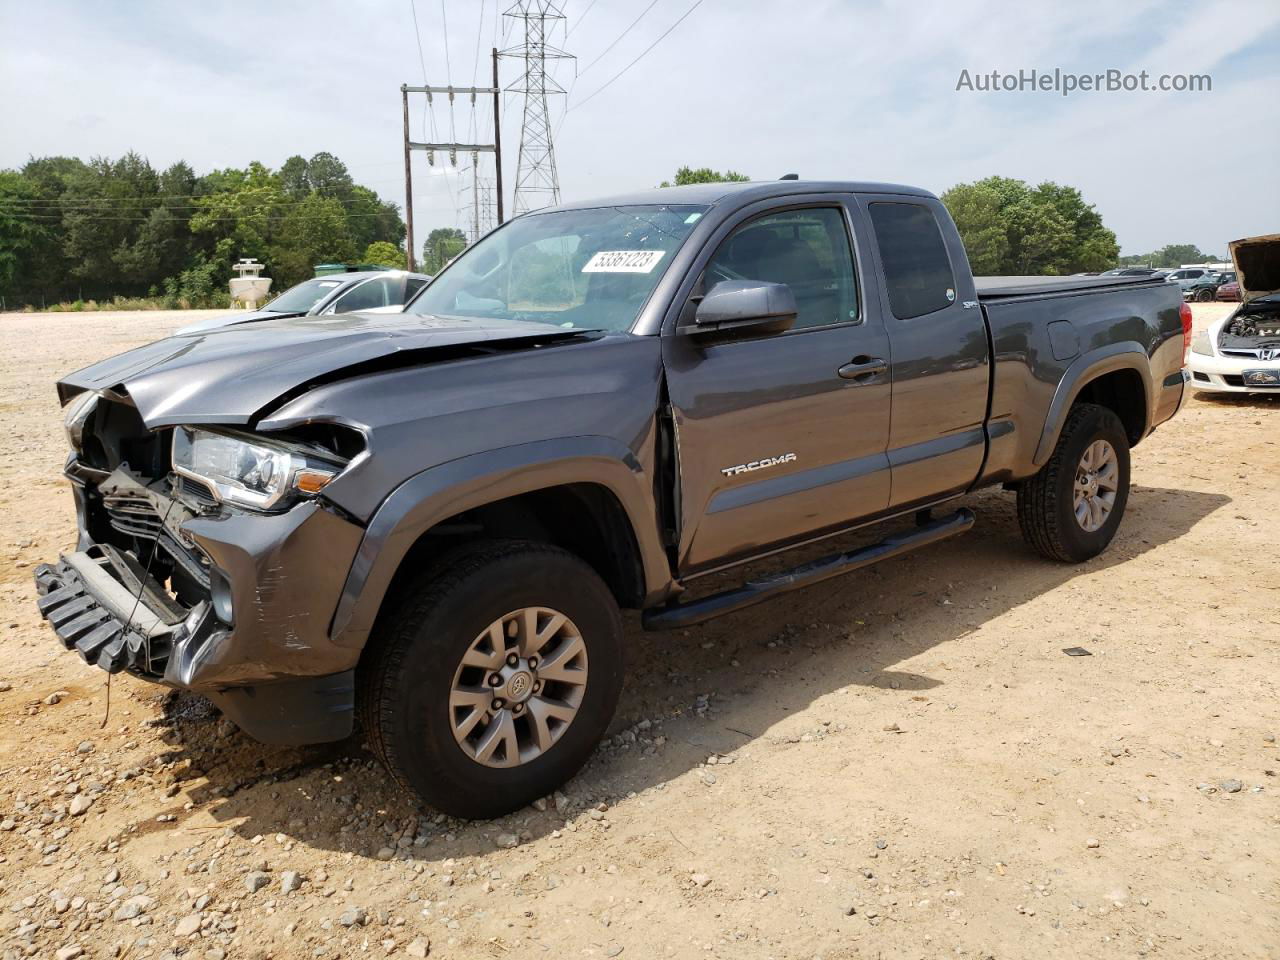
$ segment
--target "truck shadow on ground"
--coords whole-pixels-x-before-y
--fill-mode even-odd
[[[979,517],[969,534],[688,630],[656,634],[642,632],[636,616],[628,619],[629,682],[607,742],[565,790],[573,802],[568,814],[527,808],[495,821],[467,823],[416,809],[365,748],[359,734],[337,745],[285,750],[258,745],[218,720],[217,712],[188,696],[171,697],[161,724],[172,750],[162,759],[185,762],[186,795],[199,804],[212,803],[212,816],[244,837],[283,835],[297,844],[358,857],[393,856],[429,862],[493,851],[496,834],[513,832],[527,842],[564,827],[565,819],[596,803],[609,803],[678,778],[714,754],[725,754],[757,738],[783,736],[774,729],[827,693],[852,685],[880,688],[887,697],[908,699],[944,685],[940,678],[898,669],[898,665],[936,647],[953,644],[992,620],[1077,577],[1117,566],[1183,536],[1231,499],[1223,494],[1134,486],[1122,532],[1105,555],[1081,566],[1052,563],[1036,556],[1020,539],[1012,494],[990,491],[963,498]],[[754,574],[868,542],[884,532],[837,538],[752,569]],[[1060,647],[1087,642],[1074,624],[1063,623]],[[722,575],[723,587],[741,580],[742,572]]]

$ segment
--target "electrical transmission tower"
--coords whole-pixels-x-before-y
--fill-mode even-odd
[[[500,56],[524,59],[524,71],[521,81],[505,89],[524,94],[524,112],[514,195],[514,206],[517,214],[558,203],[560,195],[547,96],[566,92],[546,71],[547,60],[569,59],[573,56],[548,43],[548,35],[555,22],[565,20],[564,15],[552,0],[518,0],[503,15],[524,21],[524,44],[501,52]]]
[[[468,243],[474,243],[495,228],[495,191],[493,178],[480,176],[478,161],[473,157],[471,172],[471,181],[462,188],[462,194],[470,196],[465,202],[466,211],[459,210],[460,219],[464,211],[468,224]]]

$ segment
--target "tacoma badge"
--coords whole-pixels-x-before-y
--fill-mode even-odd
[[[768,457],[727,468],[722,468],[721,472],[727,476],[734,476],[742,473],[755,471],[787,463],[796,461],[797,457],[794,453],[787,453],[774,457]]]

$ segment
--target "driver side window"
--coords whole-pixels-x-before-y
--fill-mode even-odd
[[[399,278],[387,277],[367,280],[341,296],[334,304],[332,311],[339,314],[399,304]]]
[[[850,243],[842,213],[838,208],[825,207],[781,212],[764,216],[740,225],[722,242],[704,271],[704,293],[722,280],[752,280],[788,284],[795,297],[799,312],[793,330],[859,320],[857,288]]]

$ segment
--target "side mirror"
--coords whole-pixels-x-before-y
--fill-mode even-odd
[[[790,329],[797,319],[798,310],[794,295],[788,284],[743,280],[726,280],[719,282],[708,291],[698,306],[693,323],[681,328],[681,332],[696,336],[747,336],[780,333]]]

